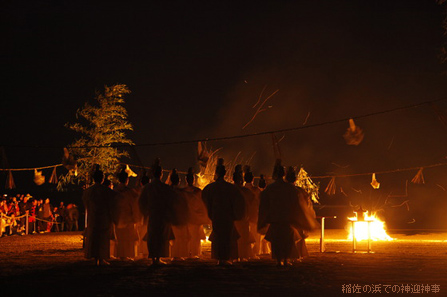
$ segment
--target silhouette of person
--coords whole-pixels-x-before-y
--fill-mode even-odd
[[[151,182],[145,185],[141,193],[139,200],[140,209],[143,215],[148,218],[147,238],[147,242],[149,257],[152,258],[152,265],[156,266],[165,264],[167,264],[160,259],[163,257],[169,257],[169,241],[174,239],[172,230],[173,214],[173,209],[172,204],[176,195],[173,189],[161,181],[162,173],[162,169],[160,165],[160,160],[156,159],[151,169],[152,173],[152,177]]]
[[[254,238],[255,241],[252,250],[253,250],[253,254],[256,258],[260,254],[261,242],[261,234],[258,233],[257,227],[259,207],[259,202],[261,190],[257,187],[253,185],[254,176],[252,174],[250,166],[244,166],[244,179],[245,183],[244,187],[250,190],[253,194],[253,200],[248,207],[248,213],[250,229],[250,233]]]
[[[189,248],[189,253],[190,257],[197,258],[201,255],[202,251],[201,246],[201,240],[207,239],[203,227],[204,224],[210,224],[211,222],[208,216],[207,210],[204,203],[202,199],[202,190],[199,188],[194,186],[194,176],[193,169],[189,167],[188,172],[186,178],[187,186],[182,189],[183,195],[185,196],[188,207],[189,212],[188,229],[190,235]]]
[[[267,185],[266,182],[266,181],[263,174],[261,174],[260,177],[258,184],[258,186],[261,190],[261,191],[265,189]]]
[[[208,211],[208,215],[212,222],[212,232],[209,239],[212,242],[211,247],[211,257],[218,260],[218,265],[228,265],[232,263],[229,261],[238,258],[238,249],[237,242],[239,235],[235,227],[234,222],[243,218],[245,214],[244,198],[238,188],[234,185],[225,181],[224,179],[226,172],[223,159],[219,159],[216,167],[215,174],[216,180],[205,187],[202,193],[202,197],[206,206]]]
[[[295,243],[297,229],[310,230],[317,227],[318,223],[314,220],[307,220],[304,214],[303,206],[300,202],[298,189],[293,185],[284,181],[285,172],[280,160],[277,159],[272,176],[275,181],[267,186],[260,196],[260,202],[258,226],[258,231],[268,226],[268,230],[265,239],[271,242],[272,252],[272,256],[277,262],[278,266],[284,266],[288,265],[288,260],[298,254]]]
[[[106,261],[110,256],[110,241],[112,237],[113,226],[112,211],[115,194],[112,190],[103,185],[104,175],[97,164],[93,177],[94,184],[85,190],[82,198],[87,214],[87,227],[85,231],[85,256],[87,259],[94,258],[96,265],[106,265],[110,264]]]
[[[172,228],[175,238],[171,247],[171,257],[175,260],[184,259],[189,256],[188,248],[190,237],[187,224],[189,215],[187,202],[185,197],[179,187],[178,187],[180,180],[178,175],[176,169],[173,169],[170,174],[169,179],[168,179],[171,186],[175,193],[173,202],[174,216],[174,221],[172,225]]]
[[[235,225],[238,232],[240,236],[238,240],[238,252],[239,260],[246,261],[250,258],[254,258],[254,254],[251,245],[255,242],[255,238],[250,232],[250,223],[249,218],[251,206],[254,202],[255,198],[254,193],[249,189],[243,186],[243,180],[242,165],[236,165],[235,170],[233,174],[233,179],[234,183],[239,190],[243,196],[244,200],[244,214],[243,219],[235,221]]]
[[[141,216],[138,204],[138,194],[135,190],[128,187],[129,178],[127,173],[124,166],[118,175],[119,184],[113,189],[118,193],[114,209],[116,241],[116,256],[122,259],[127,259],[132,260],[137,256],[136,251],[136,246],[138,239],[138,233],[135,225],[141,220]]]
[[[297,260],[301,260],[305,257],[308,257],[309,255],[307,247],[305,243],[305,240],[308,236],[308,232],[305,230],[301,229],[297,229],[298,235],[299,235],[296,241],[297,250],[297,254],[296,256]],[[287,170],[285,180],[289,183],[293,185],[298,189],[299,195],[299,199],[305,199],[307,204],[307,199],[308,195],[303,189],[295,185],[295,182],[297,178],[296,176],[295,169],[291,166],[289,166]]]

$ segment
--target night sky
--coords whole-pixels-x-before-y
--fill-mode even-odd
[[[64,123],[76,121],[76,110],[88,101],[92,102],[96,91],[102,91],[104,85],[127,84],[132,93],[126,97],[129,120],[135,127],[129,136],[137,145],[228,136],[296,127],[315,124],[358,116],[422,102],[447,98],[445,66],[438,57],[445,38],[442,26],[444,8],[433,1],[266,1],[247,3],[226,2],[164,1],[132,5],[125,2],[83,3],[79,1],[4,1],[1,7],[3,85],[1,89],[1,133],[10,168],[44,166],[60,163],[63,148],[78,136],[65,128]],[[446,161],[447,132],[429,105],[358,119],[355,123],[365,131],[364,141],[358,146],[348,146],[342,136],[349,126],[345,122],[279,134],[284,165],[303,166],[312,175],[361,173],[422,166]],[[221,148],[222,156],[231,161],[239,153],[243,163],[254,154],[251,164],[255,175],[270,174],[275,159],[270,135],[209,143],[214,149]],[[137,146],[138,155],[144,165],[149,166],[155,157],[160,157],[165,168],[183,170],[196,165],[196,144],[163,146]],[[270,108],[259,114],[247,128],[241,129],[253,117],[255,104],[263,90],[264,97],[279,90],[267,103]],[[404,176],[396,176],[394,185],[399,187],[416,173],[411,172]],[[435,103],[442,112],[447,111],[447,100]],[[138,164],[135,157],[129,163]],[[323,188],[328,180],[322,180]]]

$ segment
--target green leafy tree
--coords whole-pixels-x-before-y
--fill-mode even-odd
[[[123,148],[135,144],[126,136],[126,132],[134,130],[132,126],[127,120],[128,113],[123,105],[125,102],[124,95],[131,93],[127,86],[123,84],[117,84],[110,87],[105,85],[104,94],[97,93],[95,98],[97,103],[95,106],[86,103],[83,108],[77,111],[77,117],[80,121],[73,124],[67,123],[66,127],[83,135],[68,147],[68,152],[76,161],[76,169],[72,168],[69,173],[61,177],[58,187],[59,191],[69,184],[89,184],[91,180],[91,174],[95,164],[99,164],[102,170],[106,175],[115,173],[122,157],[129,157],[128,152]]]

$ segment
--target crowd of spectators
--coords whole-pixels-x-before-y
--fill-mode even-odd
[[[15,196],[9,196],[5,193],[0,200],[0,236],[19,235],[32,234],[49,232],[78,231],[79,210],[75,204],[68,204],[66,207],[62,201],[57,206],[53,206],[50,202],[50,198],[42,199],[35,198],[29,194],[18,194]]]

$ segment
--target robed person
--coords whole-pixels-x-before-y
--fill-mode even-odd
[[[260,254],[270,254],[271,252],[271,246],[270,242],[265,239],[265,235],[267,228],[266,226],[265,230],[258,230],[258,233],[261,234],[261,239]],[[266,188],[267,184],[263,174],[261,174],[258,183],[258,187],[261,192]],[[259,217],[258,215],[258,219],[259,221]]]
[[[188,222],[189,216],[188,207],[185,196],[183,194],[182,190],[178,187],[180,180],[178,175],[176,169],[173,169],[170,174],[168,181],[175,194],[172,203],[174,214],[173,212],[172,230],[175,238],[171,247],[171,257],[175,260],[182,260],[189,257],[189,252],[188,248],[190,239],[190,235],[188,229]]]
[[[226,172],[225,166],[223,164],[223,159],[219,159],[216,168],[215,174],[216,180],[205,187],[202,193],[202,198],[208,210],[208,215],[212,222],[212,232],[209,239],[212,242],[211,247],[211,257],[218,260],[218,265],[227,265],[232,263],[228,260],[238,259],[238,249],[237,242],[239,235],[235,227],[234,222],[243,218],[245,214],[244,198],[238,188],[234,185],[225,181],[224,179]]]
[[[211,224],[207,211],[206,207],[202,199],[202,190],[194,185],[194,174],[192,168],[189,168],[186,178],[187,185],[182,191],[188,205],[189,214],[188,225],[188,229],[190,236],[189,247],[189,251],[190,257],[198,258],[202,252],[201,245],[201,241],[207,239],[202,225]]]
[[[140,221],[136,224],[138,233],[139,239],[137,246],[137,253],[139,257],[147,258],[148,256],[147,238],[145,235],[147,234],[148,224],[148,219],[147,215],[146,217],[141,214],[141,210],[139,209],[141,216]],[[149,183],[149,178],[146,174],[146,170],[143,170],[140,175],[142,176],[137,179],[137,184],[135,189],[138,193],[138,197],[140,197],[142,190],[145,185]]]
[[[243,186],[243,178],[242,167],[241,165],[237,165],[233,174],[233,181],[234,183],[241,193],[244,199],[244,213],[243,217],[239,220],[235,221],[235,225],[238,232],[240,236],[238,240],[238,256],[241,261],[245,261],[250,258],[254,258],[254,254],[252,248],[252,244],[254,244],[255,240],[254,236],[250,233],[250,214],[251,206],[254,202],[255,197],[253,192],[247,188]]]
[[[250,190],[253,194],[253,199],[248,206],[248,214],[250,230],[250,234],[253,236],[255,241],[252,249],[255,257],[261,254],[261,249],[262,235],[258,232],[257,228],[258,216],[260,200],[260,195],[261,191],[260,188],[254,185],[253,182],[254,177],[248,165],[244,167],[244,180],[245,182],[244,187]]]
[[[296,177],[296,173],[294,167],[288,167],[285,178],[285,180],[295,186],[298,191],[299,202],[303,209],[303,215],[308,216],[314,219],[316,218],[315,212],[309,195],[304,189],[295,185]],[[297,251],[297,259],[300,260],[304,258],[309,256],[308,250],[306,245],[305,240],[308,236],[308,231],[297,227],[298,237],[296,241]]]
[[[126,259],[133,260],[137,255],[136,251],[139,238],[136,224],[141,221],[142,216],[139,209],[138,200],[138,192],[135,190],[128,187],[129,179],[128,174],[123,167],[118,176],[119,184],[114,189],[118,194],[116,197],[116,201],[114,209],[116,242],[116,256],[122,259]]]
[[[258,230],[262,230],[268,226],[268,230],[265,238],[271,242],[272,250],[272,257],[277,260],[278,266],[284,265],[288,265],[288,259],[296,258],[298,252],[295,243],[297,236],[297,229],[310,230],[317,228],[318,224],[315,219],[306,216],[304,206],[300,201],[298,189],[293,185],[284,181],[285,170],[278,159],[274,168],[272,177],[275,181],[269,185],[261,192],[258,225]]]
[[[109,263],[105,260],[110,257],[110,241],[113,235],[113,222],[112,211],[115,198],[115,192],[103,185],[104,176],[103,172],[99,170],[99,165],[93,175],[94,184],[84,191],[82,198],[86,210],[87,220],[87,226],[84,234],[85,236],[85,257],[89,259],[94,257],[96,265],[106,265]]]
[[[140,210],[143,215],[148,217],[147,242],[149,257],[152,258],[153,264],[154,265],[166,264],[159,258],[164,257],[169,257],[170,247],[169,241],[175,238],[174,237],[172,232],[173,212],[172,204],[176,195],[173,189],[161,181],[162,171],[158,158],[152,166],[152,178],[151,182],[145,185],[141,193],[139,200]]]

